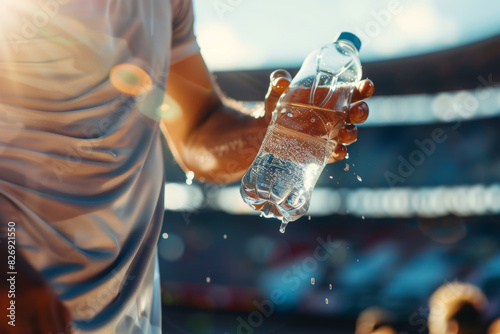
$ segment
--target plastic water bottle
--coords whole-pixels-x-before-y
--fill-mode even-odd
[[[352,33],[342,32],[334,43],[330,43],[311,53],[305,60],[300,70],[292,81],[288,89],[282,96],[272,115],[272,119],[259,152],[249,169],[243,177],[240,191],[244,201],[256,210],[260,210],[265,217],[274,217],[283,221],[279,230],[283,233],[288,222],[297,220],[307,212],[313,189],[320,175],[337,144],[338,133],[346,124],[346,118],[355,82],[361,79],[362,72],[358,54],[361,44],[360,40]]]

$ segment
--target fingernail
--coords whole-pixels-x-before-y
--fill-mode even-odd
[[[361,82],[359,89],[358,88],[361,93],[365,95],[370,94],[370,95],[373,94],[374,90],[374,86],[373,82],[369,79],[368,78]]]
[[[277,77],[279,78],[274,78],[272,82],[273,86],[278,90],[282,90],[286,89],[289,85],[290,82],[285,78],[283,77]]]

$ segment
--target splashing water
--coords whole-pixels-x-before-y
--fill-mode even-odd
[[[282,233],[285,233],[285,230],[288,224],[288,221],[284,219],[283,220],[281,223],[279,231]]]

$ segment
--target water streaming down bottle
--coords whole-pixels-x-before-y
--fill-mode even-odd
[[[334,43],[330,43],[313,52],[308,56],[287,90],[282,96],[272,115],[272,119],[261,147],[254,161],[242,179],[240,192],[244,201],[256,210],[260,210],[266,218],[274,217],[283,221],[280,230],[283,234],[288,222],[297,220],[307,212],[312,192],[317,181],[336,145],[338,133],[346,124],[346,118],[355,82],[360,81],[362,73],[358,53],[362,43],[354,34],[342,32]]]

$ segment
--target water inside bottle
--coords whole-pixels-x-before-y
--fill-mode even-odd
[[[296,220],[303,216],[308,210],[311,194],[329,155],[329,146],[327,139],[306,135],[278,124],[274,124],[251,167],[243,178],[241,191],[243,199],[256,210],[260,210],[266,218],[274,217],[281,220],[280,232],[284,233],[288,222]]]
[[[243,199],[255,209],[261,211],[263,216],[267,218],[273,217],[282,220],[280,231],[283,233],[288,222],[296,220],[305,214],[309,206],[309,202],[313,188],[323,168],[323,164],[313,163],[301,163],[281,158],[280,156],[271,154],[266,152],[261,152],[256,159],[251,167],[251,170],[244,176],[242,192]]]
[[[350,87],[339,88],[332,94],[332,87],[318,87],[313,90],[301,86],[289,91],[281,101],[273,114],[273,119],[257,156],[242,180],[241,194],[244,201],[255,209],[261,211],[264,217],[268,218],[273,217],[281,220],[280,232],[284,233],[287,224],[300,218],[307,212],[313,189],[336,144],[334,140],[341,128],[345,127],[346,110],[337,110],[338,102],[343,101],[348,94]],[[314,101],[311,105],[310,98]]]

